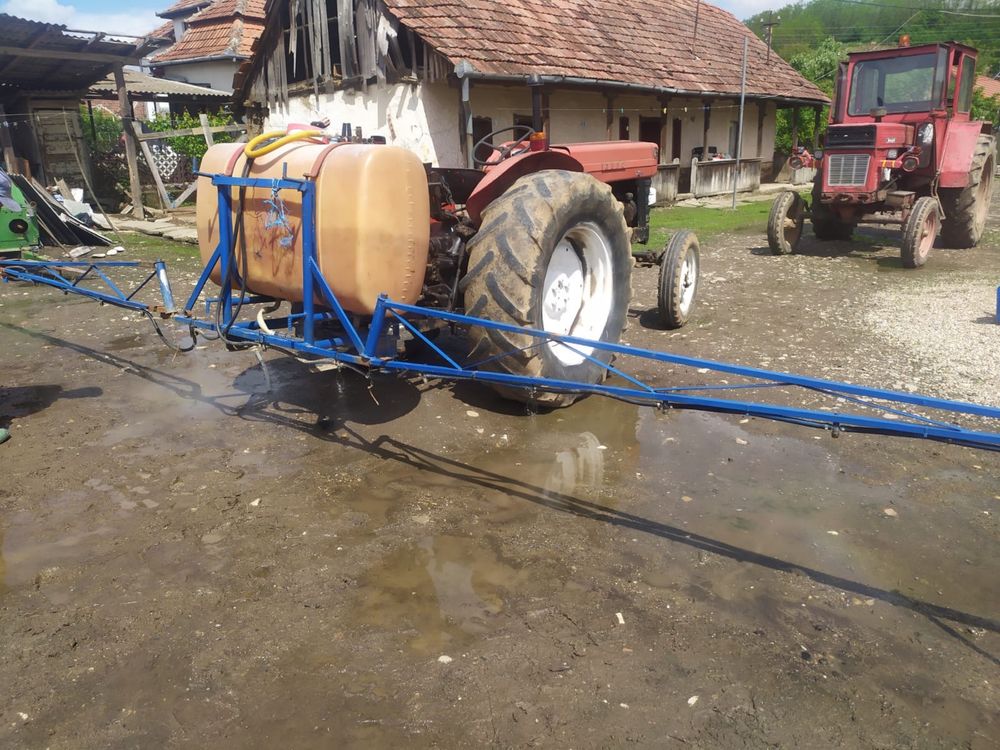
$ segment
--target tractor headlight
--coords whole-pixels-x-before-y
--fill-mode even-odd
[[[887,158],[893,160],[897,158],[898,154],[898,150],[896,149],[891,149],[887,151]]]
[[[929,149],[933,143],[934,135],[934,125],[930,121],[919,125],[917,129],[917,138],[919,145]]]
[[[813,155],[815,161],[818,162],[823,159],[824,153],[822,149],[817,149]]]
[[[796,170],[802,168],[803,162],[800,156],[795,155],[789,158],[789,164],[791,168]]]

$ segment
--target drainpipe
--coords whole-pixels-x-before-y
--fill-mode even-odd
[[[472,115],[470,96],[471,80],[470,75],[474,70],[472,65],[463,60],[455,66],[455,73],[461,82],[461,100],[460,115],[462,127],[462,152],[466,163],[466,167],[470,169],[474,168],[473,154]]]

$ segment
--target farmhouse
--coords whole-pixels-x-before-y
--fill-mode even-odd
[[[556,0],[548,3],[433,0],[274,0],[268,5],[264,32],[237,75],[235,97],[262,128],[328,117],[337,129],[345,123],[416,151],[425,161],[445,166],[470,165],[475,142],[493,130],[531,123],[531,84],[541,86],[545,127],[553,143],[619,139],[652,141],[660,145],[661,171],[679,173],[682,191],[692,158],[713,159],[735,156],[738,140],[743,42],[748,39],[745,116],[742,135],[743,183],[758,182],[771,172],[777,108],[812,108],[817,116],[828,98],[775,54],[730,13],[698,0],[654,0],[640,5],[600,0],[585,3]]]

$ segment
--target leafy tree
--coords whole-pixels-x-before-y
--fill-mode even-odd
[[[987,97],[983,88],[975,88],[973,94],[971,117],[975,120],[981,120],[993,123],[994,127],[1000,126],[1000,95],[995,95],[991,97]]]
[[[80,111],[84,137],[89,150],[93,153],[108,153],[116,150],[123,133],[121,118],[101,107],[93,107],[93,118],[85,105],[80,105]]]
[[[802,75],[814,83],[825,93],[832,98],[838,64],[847,56],[847,47],[830,36],[819,42],[814,49],[800,53],[792,57],[789,62]],[[779,152],[789,154],[792,146],[791,127],[793,111],[788,109],[778,111],[775,149]],[[812,143],[816,134],[814,117],[811,113],[799,111],[798,141],[801,146]],[[820,119],[820,131],[825,130],[826,114],[825,107]]]

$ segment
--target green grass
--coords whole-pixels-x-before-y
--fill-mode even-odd
[[[175,257],[198,257],[200,253],[197,245],[179,242],[159,236],[148,235],[136,232],[122,231],[122,246],[129,250],[140,252],[144,255],[168,260]],[[117,244],[116,239],[113,233],[107,233],[110,238]]]
[[[738,205],[736,209],[683,206],[652,209],[650,219],[651,232],[649,246],[654,247],[663,246],[672,234],[681,229],[691,229],[701,238],[728,232],[765,232],[768,215],[771,207],[771,201],[757,201]]]

